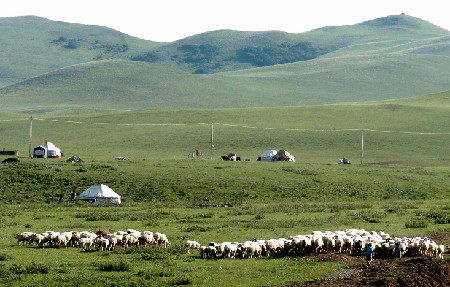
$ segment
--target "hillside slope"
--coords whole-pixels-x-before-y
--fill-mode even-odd
[[[0,87],[12,83],[68,66],[93,60],[112,59],[126,59],[131,56],[150,50],[162,44],[136,38],[106,27],[67,23],[55,21],[33,16],[22,16],[24,17],[0,18],[0,33],[2,37],[0,44]]]
[[[125,61],[100,61],[77,65],[59,70],[0,89],[1,112],[31,112],[35,113],[78,108],[124,110],[172,108],[229,108],[315,105],[348,102],[375,101],[416,96],[450,90],[450,57],[423,55],[376,55],[374,56],[363,56],[315,59],[310,61],[213,75],[194,75],[166,65]]]
[[[132,58],[134,60],[153,62],[173,63],[185,71],[196,73],[212,73],[245,69],[311,60],[347,47],[358,45],[371,45],[382,42],[388,47],[394,47],[402,43],[445,36],[449,36],[449,32],[430,23],[414,17],[402,14],[385,17],[360,23],[355,25],[326,27],[299,34],[295,34],[278,31],[249,32],[226,30],[213,31],[185,38],[160,47],[152,51]]]
[[[405,15],[394,15],[349,26],[335,27],[326,27],[301,34],[291,34],[280,32],[242,32],[225,30],[206,33],[181,40],[155,50],[157,54],[172,60],[159,63],[150,63],[143,61],[128,61],[139,51],[156,48],[162,43],[153,43],[150,49],[146,41],[133,38],[125,38],[136,43],[123,50],[105,48],[106,44],[95,46],[97,35],[102,34],[103,43],[116,43],[118,32],[99,27],[90,27],[61,23],[51,23],[58,26],[57,32],[49,33],[50,29],[43,29],[47,38],[45,45],[29,47],[42,52],[42,57],[31,57],[46,64],[32,70],[35,74],[51,67],[50,71],[0,89],[1,112],[46,112],[55,110],[79,108],[128,110],[134,109],[185,108],[229,108],[316,105],[349,102],[379,101],[424,95],[450,90],[450,37],[449,32],[419,19]],[[254,59],[269,61],[271,66],[255,67],[250,63],[233,58],[240,49],[253,50]],[[203,69],[198,64],[217,67],[214,71],[244,69],[213,74],[192,74],[193,69]],[[77,31],[67,36],[61,38],[60,26],[75,27]],[[16,77],[22,77],[30,70],[27,62],[18,66]],[[303,60],[293,59],[297,62],[275,65],[277,60],[283,61],[299,55],[306,56]],[[93,35],[75,38],[80,28],[85,28]],[[32,17],[27,19],[37,21],[48,27],[48,20]],[[56,52],[57,57],[48,54],[49,45]],[[59,68],[71,61],[81,63]],[[209,59],[203,52],[214,51]],[[85,62],[96,55],[95,61]],[[18,64],[11,59],[9,65]],[[112,32],[108,39],[106,31]],[[55,62],[50,61],[50,57],[56,58]],[[291,53],[295,50],[301,54]]]

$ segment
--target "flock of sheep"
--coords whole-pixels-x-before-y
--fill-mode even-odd
[[[126,248],[132,246],[151,244],[163,245],[165,248],[169,246],[170,242],[165,234],[158,232],[144,231],[142,232],[132,229],[125,231],[117,231],[113,233],[106,231],[99,231],[95,232],[89,231],[83,231],[79,232],[75,231],[58,232],[52,231],[47,231],[43,233],[23,232],[15,236],[18,245],[24,244],[33,245],[38,247],[42,247],[46,246],[51,247],[80,247],[84,249],[98,248],[101,251],[110,251],[119,246]]]
[[[297,235],[284,238],[261,240],[255,239],[243,242],[221,242],[223,243],[212,242],[205,246],[193,240],[187,240],[184,245],[189,254],[191,249],[198,249],[201,258],[258,258],[272,255],[289,256],[296,256],[311,253],[346,253],[352,255],[363,255],[366,246],[371,242],[374,252],[374,258],[400,258],[404,256],[436,256],[442,259],[445,251],[444,245],[439,245],[434,241],[426,237],[416,237],[412,238],[404,237],[392,237],[388,234],[382,231],[377,232],[373,231],[369,232],[362,229],[348,229],[344,231],[314,231],[307,235]]]
[[[435,256],[442,259],[445,251],[445,247],[426,237],[393,237],[382,231],[373,231],[369,232],[363,229],[348,229],[344,231],[314,231],[307,235],[298,235],[282,238],[263,240],[255,239],[243,242],[211,242],[206,246],[190,239],[183,244],[189,254],[191,249],[198,250],[201,258],[257,258],[271,256],[296,256],[311,253],[346,253],[352,255],[363,255],[366,245],[371,243],[374,251],[374,258],[400,258],[404,256]],[[126,248],[132,246],[140,246],[148,244],[156,244],[167,248],[170,244],[167,235],[159,232],[143,231],[142,232],[132,229],[125,231],[117,231],[113,233],[105,231],[84,231],[80,232],[74,231],[59,232],[47,231],[41,234],[32,232],[23,232],[15,236],[18,245],[24,243],[40,247],[79,247],[85,249],[95,248],[101,251],[110,251],[119,246]]]

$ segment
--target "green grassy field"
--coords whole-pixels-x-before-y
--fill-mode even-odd
[[[334,262],[323,262],[297,257],[272,257],[260,259],[234,259],[202,260],[196,252],[188,254],[181,248],[185,240],[196,240],[205,245],[210,242],[237,241],[277,238],[300,234],[308,234],[314,230],[344,230],[348,228],[362,228],[368,230],[382,230],[394,236],[421,236],[448,231],[450,224],[450,209],[448,177],[448,167],[424,167],[339,165],[284,163],[232,162],[182,159],[178,160],[145,159],[130,161],[99,160],[71,165],[61,160],[40,160],[24,159],[21,163],[0,165],[0,192],[1,198],[0,273],[2,286],[25,286],[50,284],[88,286],[173,286],[180,285],[203,286],[263,286],[280,285],[286,282],[315,280],[338,269],[358,262],[358,257],[346,264]],[[120,247],[110,252],[86,252],[78,248],[42,248],[17,246],[13,235],[23,231],[43,232],[49,230],[61,231],[104,230],[116,231],[130,229],[160,231],[168,235],[171,245],[168,249],[157,246],[141,247],[124,250]],[[67,201],[70,192],[83,190],[98,181],[107,184],[122,196],[123,204],[118,207]],[[67,202],[55,203],[61,195],[65,196]],[[209,203],[201,208],[199,203]]]
[[[165,286],[187,285],[196,286],[262,286],[281,285],[287,282],[314,280],[334,271],[359,262],[360,258],[354,257],[349,263],[325,262],[299,257],[208,260],[200,259],[198,253],[188,254],[182,249],[183,242],[189,239],[202,243],[276,238],[309,233],[315,230],[342,230],[353,228],[384,231],[394,236],[422,236],[448,232],[450,226],[449,143],[448,93],[386,102],[279,108],[145,110],[139,111],[71,110],[34,114],[32,124],[33,136],[32,147],[47,140],[55,143],[66,155],[60,159],[29,159],[28,154],[30,125],[29,114],[0,113],[0,149],[18,150],[20,163],[0,165],[0,286],[37,286],[48,285],[71,286]],[[78,248],[44,248],[17,246],[13,235],[25,231],[111,230],[115,231],[130,229],[164,232],[173,245],[166,249],[156,246],[114,250],[110,252],[84,251]],[[67,201],[71,192],[79,193],[99,182],[108,185],[122,196],[122,206],[109,206]],[[297,162],[257,162],[256,158],[267,149],[286,149],[297,157]],[[233,162],[221,161],[219,156],[234,152],[250,161]],[[196,149],[204,149],[204,159],[188,159],[186,155]],[[64,161],[74,154],[85,160],[75,164]],[[352,165],[338,165],[336,161],[344,156],[352,160]],[[213,158],[209,160],[212,123],[214,134]],[[364,138],[364,164],[360,164],[362,134]],[[125,156],[127,161],[116,161],[115,156]],[[61,205],[56,203],[61,195],[66,199]]]
[[[35,114],[32,124],[32,148],[46,140],[56,144],[68,157],[75,155],[87,160],[106,159],[123,156],[131,160],[154,159],[183,159],[195,149],[202,149],[206,158],[211,156],[211,134],[213,130],[213,160],[234,152],[253,161],[267,149],[285,149],[296,157],[298,163],[318,163],[335,164],[339,158],[347,157],[354,163],[360,163],[363,147],[363,163],[389,162],[396,161],[404,164],[442,166],[449,166],[449,145],[443,144],[449,141],[448,92],[405,100],[360,104],[327,105],[307,107],[229,109],[186,109],[131,111],[122,112],[77,110],[39,114]],[[1,113],[0,118],[0,129],[2,134],[0,149],[18,150],[20,156],[28,157],[29,143],[30,115]]]

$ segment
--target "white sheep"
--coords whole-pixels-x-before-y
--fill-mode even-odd
[[[187,240],[184,245],[184,248],[187,249],[187,253],[190,254],[190,249],[195,249],[199,250],[200,246],[200,243],[196,241],[192,240]]]
[[[165,249],[166,248],[170,245],[169,239],[168,241],[167,235],[159,232],[155,232],[157,233],[154,233],[154,237],[155,243],[159,245],[163,245]]]
[[[150,244],[154,243],[154,237],[153,232],[149,231],[143,231],[141,234],[140,240],[140,244],[145,246],[146,244]]]
[[[246,256],[249,258],[260,258],[261,256],[262,250],[260,246],[260,245],[253,243],[249,243],[251,244],[246,245]]]
[[[69,242],[69,240],[65,234],[59,234],[56,238],[56,244],[60,247],[67,247]]]
[[[235,258],[238,248],[238,245],[233,243],[226,243],[223,248],[224,250],[224,257],[233,258]]]
[[[107,239],[109,240],[107,249],[109,250],[107,251],[112,251],[110,250],[114,249],[118,242],[117,238],[112,236],[109,236]]]
[[[436,255],[439,259],[443,259],[443,255],[445,252],[445,246],[443,245],[438,245],[438,246],[437,250]]]
[[[407,244],[404,242],[397,242],[397,246],[399,253],[399,258],[402,258],[403,256],[407,251]]]
[[[85,237],[78,239],[78,246],[86,250],[88,248],[92,247],[94,244],[94,239]]]

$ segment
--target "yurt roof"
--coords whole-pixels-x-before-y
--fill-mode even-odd
[[[106,185],[102,184],[98,184],[90,187],[84,191],[80,194],[80,198],[97,198],[101,197],[106,198],[115,198],[119,197],[120,199],[120,195],[115,192],[109,187]]]
[[[277,151],[275,150],[268,150],[264,152],[261,156],[262,157],[269,157],[273,156],[277,154]]]
[[[47,141],[46,142],[39,145],[37,146],[39,147],[46,148],[44,149],[51,150],[61,150],[52,143]]]

